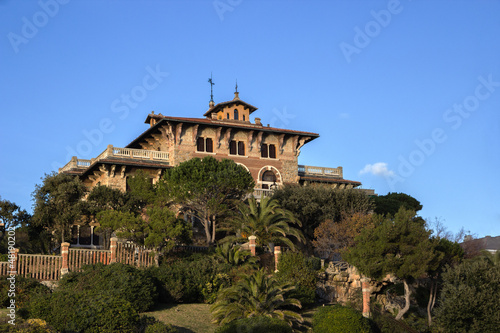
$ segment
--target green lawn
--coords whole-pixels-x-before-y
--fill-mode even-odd
[[[177,327],[180,333],[210,333],[214,332],[217,326],[211,323],[212,317],[209,309],[210,305],[206,304],[161,304],[152,311],[145,313],[147,315],[152,316],[166,323],[172,324]]]

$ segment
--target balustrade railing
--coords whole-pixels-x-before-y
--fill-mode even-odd
[[[343,174],[342,167],[333,168],[323,167],[312,166],[302,165],[298,165],[298,170],[299,174],[307,176],[307,175],[316,176],[320,176],[338,178],[342,178]]]
[[[106,150],[105,150],[94,159],[91,160],[81,159],[74,157],[63,167],[59,169],[59,172],[67,171],[71,169],[77,168],[77,169],[89,167],[92,164],[98,161],[108,157],[117,157],[148,160],[154,160],[169,161],[169,152],[138,149],[113,147],[110,144]]]

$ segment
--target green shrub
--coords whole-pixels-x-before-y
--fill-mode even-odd
[[[147,326],[144,333],[177,333],[178,331],[175,327],[169,324],[166,324],[162,322],[155,322],[154,324],[150,325]]]
[[[157,278],[161,301],[165,303],[174,302],[184,302],[188,303],[199,302],[205,302],[213,300],[220,288],[227,286],[227,279],[224,274],[228,274],[231,268],[229,264],[222,263],[215,258],[214,255],[200,254],[196,254],[170,263],[164,263],[159,267],[152,267],[148,269],[148,273]]]
[[[9,324],[5,318],[5,322],[0,318],[0,332],[11,333],[53,333],[57,333],[57,331],[43,320],[39,319],[32,319],[24,320],[16,317],[15,325]]]
[[[4,308],[10,305],[11,299],[15,299],[15,304],[19,315],[24,316],[25,314],[25,310],[30,300],[34,295],[41,294],[45,295],[50,294],[50,289],[36,280],[30,278],[26,278],[18,275],[12,280],[8,280],[6,275],[0,278],[0,305]],[[10,297],[11,291],[10,292],[11,282],[15,285],[15,297]]]
[[[282,283],[287,282],[296,286],[296,289],[290,293],[289,297],[298,299],[304,307],[305,306],[315,303],[316,294],[317,272],[315,269],[316,261],[312,258],[306,258],[302,252],[290,252],[290,251],[282,254],[279,260],[278,271],[276,274],[276,278]]]
[[[351,308],[338,305],[322,307],[314,314],[312,327],[314,333],[368,333],[372,332],[369,320],[365,318],[357,311]]]
[[[85,266],[82,272],[71,273],[64,276],[59,285],[58,291],[62,291],[94,294],[101,295],[117,296],[127,301],[133,305],[137,312],[143,312],[149,310],[155,303],[158,297],[158,293],[153,278],[146,271],[135,268],[131,266],[119,263],[115,263],[110,265],[97,264],[92,266]]]
[[[133,332],[140,323],[140,318],[136,310],[132,304],[123,298],[108,294],[99,295],[80,292],[66,292],[56,291],[48,297],[42,297],[38,295],[31,300],[29,309],[31,317],[43,319],[59,331],[72,332]]]
[[[216,333],[259,333],[263,332],[268,333],[292,333],[292,328],[285,322],[275,318],[264,317],[253,317],[235,320],[227,324],[220,327],[216,330]]]

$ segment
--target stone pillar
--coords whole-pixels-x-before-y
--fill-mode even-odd
[[[279,246],[275,246],[274,248],[275,266],[275,272],[278,272],[278,269],[279,259],[281,255],[281,247]]]
[[[362,315],[366,318],[370,318],[370,299],[371,289],[369,283],[370,279],[363,277],[361,280],[362,291],[363,299],[363,304]]]
[[[110,249],[111,253],[110,258],[110,263],[115,263],[117,260],[116,256],[117,244],[118,239],[116,237],[112,237],[111,239],[110,237]]]
[[[251,254],[252,256],[256,256],[256,236],[252,235],[248,237],[249,241],[249,243]]]
[[[69,251],[70,243],[66,242],[65,242],[61,244],[62,265],[61,270],[61,275],[64,275],[68,273],[69,271]]]

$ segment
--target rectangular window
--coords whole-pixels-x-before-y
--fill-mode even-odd
[[[245,155],[245,147],[244,142],[240,141],[238,143],[238,155]]]
[[[231,142],[230,140],[229,150],[230,148],[230,154],[232,155],[236,155],[237,153],[237,146],[236,141],[232,140]]]
[[[266,144],[262,144],[261,149],[261,157],[263,158],[267,158],[268,156],[268,145]]]
[[[275,159],[276,157],[276,148],[274,144],[270,144],[272,145],[269,145],[269,158],[271,158]]]
[[[212,153],[213,151],[213,140],[210,138],[206,138],[206,143],[205,148],[206,146],[206,152]]]
[[[276,146],[273,144],[262,144],[261,147],[261,157],[264,158],[271,158],[275,159],[276,157]]]

